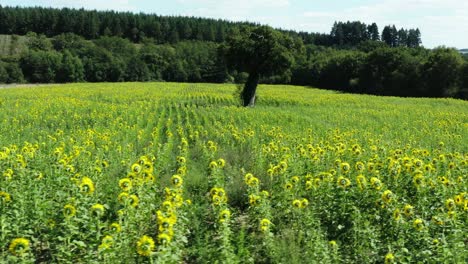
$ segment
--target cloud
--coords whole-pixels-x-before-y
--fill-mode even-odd
[[[264,14],[265,12],[276,13],[281,12],[281,8],[287,7],[291,4],[289,0],[239,0],[235,1],[231,0],[177,0],[178,3],[186,7],[193,6],[199,7],[188,12],[186,11],[184,15],[198,16],[203,17],[218,18],[222,18],[230,20],[239,21],[251,20],[258,21],[262,20],[260,13]]]

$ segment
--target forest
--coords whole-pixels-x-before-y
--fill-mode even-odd
[[[222,83],[227,82],[245,82],[248,74],[228,67],[221,51],[227,40],[237,35],[243,27],[255,27],[260,25],[254,23],[238,22],[191,17],[172,17],[124,12],[79,10],[65,8],[59,9],[36,7],[16,7],[0,6],[0,37],[9,36],[9,41],[0,48],[0,83],[23,83],[107,82],[138,81],[204,82]],[[393,25],[387,25],[380,31],[378,25],[374,23],[368,25],[359,21],[335,22],[329,34],[301,32],[276,29],[289,38],[294,49],[292,66],[279,74],[260,76],[260,83],[305,85],[344,92],[399,96],[424,97],[451,97],[468,99],[468,56],[452,48],[440,47],[429,49],[423,47],[421,32],[417,29],[398,29]]]

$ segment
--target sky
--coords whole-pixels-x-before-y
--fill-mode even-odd
[[[46,0],[0,0],[0,4],[4,6],[39,6],[61,8],[63,7],[123,11],[150,13],[161,15],[178,15],[225,19],[233,21],[246,21],[267,24],[276,28],[291,29],[299,31],[329,33],[334,21],[359,21],[369,24],[375,22],[379,27],[380,33],[385,25],[394,25],[398,28],[419,28],[421,32],[423,45],[427,48],[433,48],[441,45],[458,48],[468,48],[468,0],[326,0],[172,0]]]

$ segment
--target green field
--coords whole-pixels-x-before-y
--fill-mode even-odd
[[[260,85],[256,108],[241,108],[235,97],[236,85],[164,83],[103,83],[0,89],[0,263],[342,263],[466,263],[468,243],[468,102],[451,99],[418,99],[344,94],[302,87]]]

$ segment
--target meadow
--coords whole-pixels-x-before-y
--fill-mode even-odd
[[[297,86],[263,85],[259,86],[257,106],[253,108],[238,107],[235,85],[174,83],[84,83],[26,88],[0,89],[0,263],[465,263],[468,259],[468,102],[454,99],[403,98],[345,94]]]

